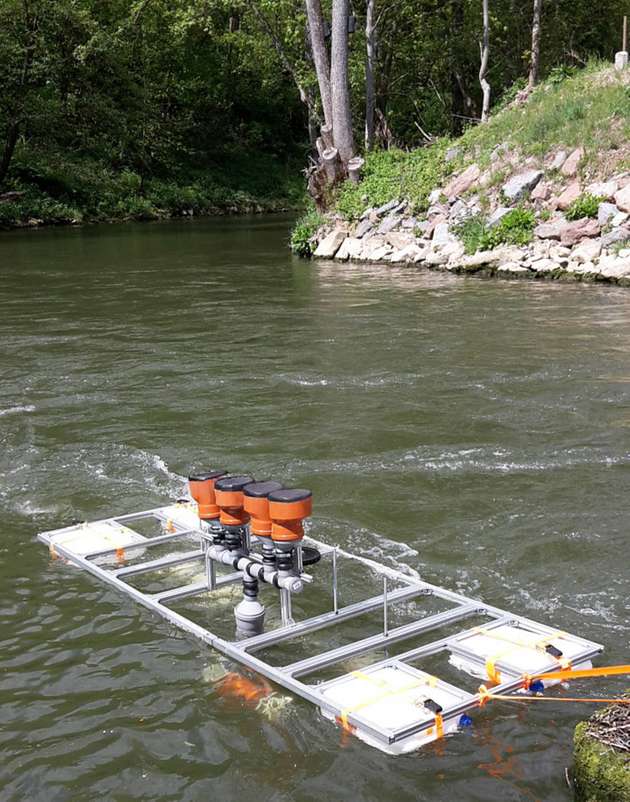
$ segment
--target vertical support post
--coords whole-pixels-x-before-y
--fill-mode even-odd
[[[291,596],[290,591],[282,587],[280,590],[281,614],[282,626],[288,626],[294,623],[292,616],[291,601]]]
[[[383,635],[386,639],[389,633],[388,632],[388,579],[386,575],[383,578]]]
[[[333,610],[335,614],[338,614],[338,595],[337,572],[337,546],[335,546],[332,552],[332,580],[333,602]]]
[[[206,574],[207,582],[209,590],[216,590],[216,567],[214,561],[210,556],[208,549],[205,555],[206,570]]]
[[[628,52],[627,32],[628,30],[628,17],[624,15],[623,22],[623,27],[622,50],[624,52]]]

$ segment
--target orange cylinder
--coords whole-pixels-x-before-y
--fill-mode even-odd
[[[255,482],[248,485],[244,488],[244,509],[250,516],[250,525],[252,534],[263,537],[271,537],[272,523],[269,510],[269,494],[282,489],[281,483],[273,481],[266,481],[264,482]]]
[[[225,476],[217,480],[215,487],[216,502],[220,509],[220,523],[225,526],[243,526],[249,522],[250,516],[244,509],[244,496],[243,489],[254,481],[253,477],[245,475]]]
[[[296,542],[302,540],[304,534],[302,521],[312,513],[312,491],[304,489],[284,489],[272,492],[269,496],[269,508],[272,525],[271,537],[274,541],[283,542]]]
[[[189,476],[189,492],[193,499],[197,502],[199,518],[203,520],[212,520],[219,517],[220,511],[216,503],[215,494],[215,483],[218,478],[225,475],[226,471],[222,470],[212,470]]]

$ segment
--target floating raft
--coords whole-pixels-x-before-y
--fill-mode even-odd
[[[592,659],[602,651],[602,646],[426,582],[372,560],[304,536],[304,544],[319,551],[325,583],[305,571],[302,563],[296,576],[304,585],[304,596],[311,596],[324,611],[297,621],[292,617],[288,586],[265,586],[281,613],[264,632],[243,638],[219,635],[174,607],[182,601],[196,596],[226,624],[226,589],[232,589],[234,599],[244,571],[216,565],[209,555],[208,537],[194,501],[185,500],[163,507],[42,533],[38,537],[57,556],[97,577],[235,661],[316,705],[324,716],[371,745],[389,754],[405,754],[454,731],[468,721],[466,714],[484,702],[470,677],[493,681],[492,694],[506,695],[522,689],[524,675],[539,675],[566,667],[590,669]],[[173,581],[181,580],[182,566],[207,571],[190,583],[150,592],[134,586],[138,577],[154,572]],[[341,607],[338,595],[344,595],[346,567],[363,579],[360,584],[367,591],[376,586],[378,592]],[[370,615],[379,619],[378,631],[365,637],[347,637],[348,622]],[[263,563],[263,539],[250,535],[247,558],[252,564]],[[296,658],[306,645],[312,647],[310,655],[291,662],[267,659],[266,653],[277,647]],[[422,666],[436,661],[472,689],[465,689]],[[413,610],[412,619],[397,627],[389,624],[402,604]],[[405,651],[397,647],[412,640],[424,642]],[[152,556],[170,547],[178,550],[156,558]],[[472,620],[485,619],[482,625],[470,626]],[[322,632],[328,637],[328,645],[322,642]],[[376,652],[382,659],[370,662]]]

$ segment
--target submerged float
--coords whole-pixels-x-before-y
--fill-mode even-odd
[[[274,481],[257,482],[250,475],[231,475],[220,469],[190,475],[187,496],[165,506],[40,533],[37,537],[49,547],[51,554],[87,571],[235,661],[316,705],[324,716],[372,746],[390,754],[405,754],[470,724],[469,713],[490,699],[543,690],[572,672],[588,674],[592,659],[603,650],[603,646],[421,580],[397,569],[317,540],[303,528],[312,511],[312,491],[285,487]],[[138,587],[138,580],[157,576],[162,584],[181,580],[181,567],[196,566],[204,572],[193,581],[159,589]],[[202,607],[192,612],[174,609],[184,600],[202,600]],[[482,679],[493,687],[459,687]],[[242,595],[230,614],[229,606],[240,586]],[[364,622],[369,634],[349,625]],[[212,629],[204,622],[212,617]]]

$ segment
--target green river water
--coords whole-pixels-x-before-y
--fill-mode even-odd
[[[459,278],[410,268],[299,262],[286,249],[290,220],[280,217],[7,233],[0,236],[0,617],[0,800],[78,800],[401,801],[569,801],[564,769],[571,764],[572,727],[591,710],[587,705],[492,705],[474,715],[474,727],[414,754],[394,759],[342,734],[307,703],[295,699],[277,721],[218,695],[208,676],[217,654],[89,576],[50,558],[35,533],[66,524],[154,506],[180,494],[189,469],[217,465],[314,490],[313,534],[446,586],[605,644],[605,662],[628,662],[630,573],[630,290],[606,287]],[[626,687],[622,680],[571,685],[576,694],[614,695]]]

